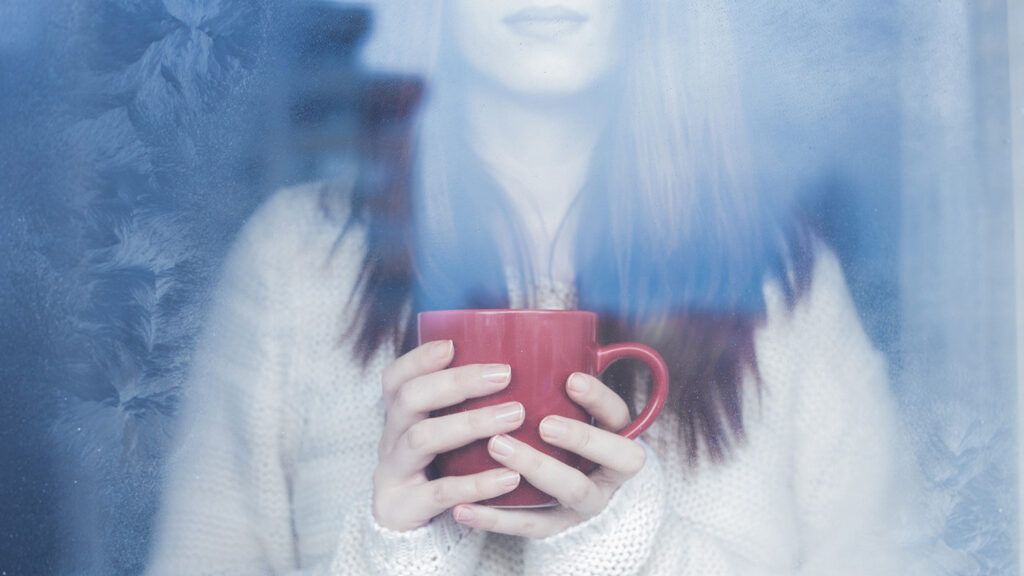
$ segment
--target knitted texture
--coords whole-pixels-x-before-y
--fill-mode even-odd
[[[834,254],[820,249],[809,293],[791,313],[776,285],[765,285],[769,319],[754,337],[763,390],[747,389],[744,412],[748,437],[724,464],[688,463],[678,439],[678,423],[669,410],[640,438],[648,457],[643,471],[616,490],[604,511],[585,522],[542,540],[526,540],[462,527],[446,512],[421,529],[401,533],[377,526],[371,512],[372,478],[384,416],[379,374],[394,357],[393,348],[382,349],[363,370],[353,357],[350,340],[343,338],[364,246],[361,229],[336,242],[345,213],[341,202],[323,206],[316,185],[280,190],[248,222],[227,259],[191,369],[177,451],[168,464],[165,494],[149,574],[525,574],[674,575],[907,575],[912,555],[906,534],[918,535],[915,516],[898,498],[917,489],[900,448],[896,413],[888,391],[885,363],[864,335]],[[575,301],[564,285],[537,285],[537,306],[558,307]]]

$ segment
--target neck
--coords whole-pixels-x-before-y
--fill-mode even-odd
[[[469,141],[518,211],[524,226],[531,259],[540,272],[558,277],[572,274],[566,268],[572,257],[564,250],[554,250],[553,241],[588,173],[593,152],[607,121],[607,104],[599,95],[591,94],[561,98],[529,99],[484,83],[472,83],[466,90],[466,128]],[[570,229],[559,231],[559,245],[568,245],[560,239],[571,237]]]

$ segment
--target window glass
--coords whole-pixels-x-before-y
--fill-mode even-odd
[[[0,406],[0,573],[162,573],[398,570],[398,558],[447,573],[595,572],[616,557],[641,574],[810,574],[842,564],[855,573],[1012,574],[1018,569],[1020,351],[1024,12],[1013,2],[768,2],[565,0],[561,3],[444,1],[8,0],[0,5],[0,382]],[[453,310],[520,310],[503,320],[463,320],[435,333],[455,341],[451,365],[511,364],[491,381],[518,429],[476,429],[477,469],[403,448],[413,427],[441,455],[459,425],[438,418],[498,402],[465,403],[471,380],[452,380],[455,398],[442,395],[444,365],[394,364],[428,338],[418,312]],[[465,486],[437,482],[501,464],[534,488],[544,510],[475,509]],[[598,345],[640,342],[665,360],[666,403],[647,429],[660,366],[644,351],[607,369]],[[485,440],[501,432],[543,455],[550,477],[498,456]],[[548,413],[569,417],[569,430],[599,439],[579,453],[537,430]],[[609,396],[592,406],[565,385],[576,370]],[[636,418],[646,422],[637,442],[614,435]]]

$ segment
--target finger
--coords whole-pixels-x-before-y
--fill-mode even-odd
[[[507,468],[497,468],[480,473],[463,476],[450,476],[437,479],[414,487],[403,502],[414,508],[413,512],[421,521],[429,519],[456,505],[480,501],[510,492],[517,487],[521,479],[520,474]]]
[[[388,441],[381,443],[387,450],[394,446],[394,441],[413,424],[427,417],[429,412],[457,404],[469,398],[485,396],[501,390],[509,384],[511,372],[508,364],[474,364],[455,368],[451,368],[416,377],[400,386],[387,412],[384,435]]]
[[[384,369],[381,378],[383,395],[386,404],[390,404],[398,388],[401,384],[418,376],[438,371],[447,367],[453,358],[454,348],[452,340],[439,340],[425,343],[397,358]]]
[[[644,466],[646,455],[641,445],[635,441],[606,430],[572,419],[552,415],[544,418],[539,425],[540,436],[545,442],[571,451],[603,467],[603,475],[610,480],[616,480],[620,483],[637,474]]]
[[[564,506],[578,512],[586,518],[595,515],[603,509],[607,501],[607,497],[602,489],[583,473],[532,447],[505,434],[492,437],[488,445],[489,454],[501,464],[520,473],[535,487],[555,498]]]
[[[575,372],[568,379],[566,388],[571,399],[592,415],[600,426],[608,430],[615,431],[621,430],[629,424],[630,418],[628,407],[622,398],[598,379],[585,373]]]
[[[523,405],[518,402],[509,402],[503,404],[422,420],[412,425],[401,437],[392,451],[382,459],[382,463],[391,473],[399,475],[411,474],[426,467],[437,454],[458,448],[475,440],[514,430],[522,425],[525,414]]]
[[[492,532],[537,539],[547,537],[562,531],[575,523],[578,519],[571,510],[561,508],[542,510],[510,510],[478,505],[458,505],[453,511],[453,515],[458,523]]]

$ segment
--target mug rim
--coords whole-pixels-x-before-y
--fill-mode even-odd
[[[597,318],[597,313],[592,311],[585,310],[535,309],[530,309],[526,308],[522,309],[500,308],[498,309],[456,309],[434,310],[422,311],[417,313],[418,319],[427,316],[456,315],[529,315],[552,316],[580,316]]]

